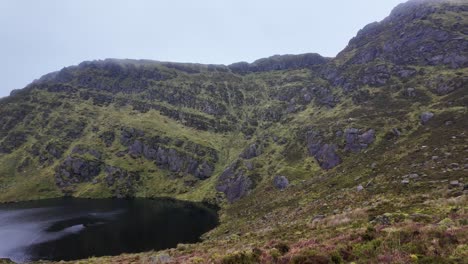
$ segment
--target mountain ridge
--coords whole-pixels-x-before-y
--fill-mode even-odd
[[[466,208],[467,134],[468,33],[464,30],[468,22],[468,5],[462,1],[428,1],[412,0],[397,7],[388,18],[363,28],[335,58],[325,58],[315,53],[274,56],[247,63],[216,65],[126,60],[111,60],[84,62],[45,76],[0,101],[0,202],[67,196],[95,198],[108,197],[168,197],[212,203],[220,206],[221,225],[206,235],[204,243],[166,251],[175,259],[187,257],[195,264],[198,256],[216,263],[249,263],[283,261],[277,263],[304,263],[293,259],[330,261],[334,253],[341,261],[408,262],[414,258],[436,262],[462,259],[466,241]],[[385,228],[393,228],[408,238],[403,248],[392,244],[393,234]],[[435,245],[437,254],[431,248],[431,232],[435,232],[441,241],[452,235],[450,242]],[[437,229],[446,218],[451,229]],[[333,244],[341,235],[346,237],[338,246]],[[389,247],[395,253],[385,254]],[[277,246],[284,242],[288,248]]]

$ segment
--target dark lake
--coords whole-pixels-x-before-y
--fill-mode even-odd
[[[193,203],[167,199],[135,199],[131,200],[117,199],[100,199],[96,200],[69,198],[64,198],[9,204],[0,204],[0,258],[9,258],[18,262],[24,262],[41,259],[48,260],[74,260],[93,256],[116,255],[122,253],[140,252],[174,247],[179,243],[190,243],[197,242],[202,234],[215,227],[218,223],[217,211],[198,203]]]

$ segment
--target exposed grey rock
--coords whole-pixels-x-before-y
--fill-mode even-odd
[[[200,179],[205,179],[209,177],[213,174],[215,165],[218,159],[216,150],[199,145],[193,142],[188,142],[178,139],[173,140],[172,138],[158,136],[152,137],[145,137],[144,132],[134,129],[122,129],[121,144],[128,146],[128,154],[133,158],[138,158],[143,157],[154,162],[160,168],[169,170],[175,173],[191,174]],[[165,146],[172,142],[177,148]],[[185,151],[179,151],[180,147]]]
[[[128,152],[131,157],[136,158],[141,156],[143,152],[143,143],[139,140],[135,140],[132,145],[129,146],[128,151]]]
[[[406,91],[406,95],[409,97],[414,97],[416,96],[415,89],[413,88],[407,88]]]
[[[448,77],[444,75],[441,75],[437,77],[437,78],[429,80],[426,85],[430,87],[437,95],[445,95],[451,93],[456,90],[461,89],[467,86],[468,82],[468,78],[466,77],[457,76],[453,77],[452,76]]]
[[[219,178],[216,186],[216,190],[224,193],[228,201],[232,203],[247,195],[250,190],[252,186],[252,182],[249,177],[245,175],[245,171],[241,167],[241,161],[237,160],[225,169]]]
[[[198,166],[195,172],[194,176],[202,180],[208,178],[213,174],[214,170],[214,166],[208,162],[206,161],[205,161],[199,166]],[[192,164],[195,165],[195,163]]]
[[[315,157],[322,169],[330,169],[340,164],[342,159],[336,154],[337,146],[333,144],[327,144],[322,142],[322,139],[319,133],[315,131],[309,131],[306,135],[307,146],[309,154]]]
[[[275,187],[278,189],[282,190],[288,187],[289,183],[288,179],[284,176],[277,175],[276,177],[275,175],[273,182]]]
[[[321,214],[317,215],[315,215],[311,220],[311,222],[317,222],[325,218],[325,215]]]
[[[407,78],[411,77],[415,75],[417,71],[413,68],[407,67],[394,66],[394,67],[392,70],[395,74],[401,78]],[[410,88],[408,89],[413,89],[411,88]]]
[[[406,185],[410,183],[409,179],[403,179],[401,182],[401,183]]]
[[[318,151],[314,156],[317,160],[322,168],[325,169],[330,169],[334,167],[335,167],[341,163],[341,158],[336,154],[337,148],[337,146],[333,144],[329,145],[330,144],[325,144],[321,146],[321,147]]]
[[[434,114],[431,112],[423,112],[420,117],[421,123],[421,124],[425,125],[432,117],[433,119]]]
[[[75,158],[68,156],[56,169],[55,178],[56,184],[60,187],[66,187],[73,184],[85,182],[90,182],[100,173],[101,169],[101,163],[98,161],[94,161],[86,160],[82,158]]]
[[[392,132],[396,137],[400,137],[401,133],[398,129],[399,128],[392,128]]]
[[[450,169],[455,170],[459,170],[460,168],[460,167],[459,163],[450,163],[449,166]]]
[[[460,184],[458,180],[454,180],[449,182],[450,186],[454,187],[458,187]]]
[[[275,55],[270,57],[257,60],[250,64],[246,62],[240,62],[232,64],[228,66],[231,71],[241,74],[245,74],[251,72],[258,72],[278,70],[292,69],[296,69],[309,67],[315,65],[324,64],[329,60],[317,54],[309,53],[308,54],[290,55]]]
[[[88,154],[92,156],[97,159],[101,159],[102,153],[99,151],[82,145],[78,145],[73,148],[71,153],[74,154],[83,155]]]
[[[133,142],[133,139],[143,136],[144,136],[144,132],[140,130],[133,128],[122,128],[121,133],[120,141],[122,145],[127,146]]]
[[[253,143],[243,151],[240,155],[240,157],[246,159],[250,159],[258,156],[262,154],[263,153],[263,149],[261,145],[257,143]]]
[[[365,132],[361,134],[359,130],[355,128],[347,128],[344,132],[345,141],[346,145],[345,146],[345,150],[348,150],[354,152],[358,152],[366,148],[374,141],[375,137],[375,131],[372,129],[370,129]]]
[[[364,188],[362,185],[358,185],[357,188],[358,193],[359,192],[365,189]]]

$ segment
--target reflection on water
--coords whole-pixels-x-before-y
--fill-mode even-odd
[[[115,255],[125,252],[139,252],[154,249],[162,249],[176,246],[179,243],[189,243],[198,241],[201,235],[216,226],[218,219],[215,211],[199,204],[166,199],[151,200],[143,199],[128,200],[110,199],[94,200],[65,198],[12,204],[0,205],[0,258],[9,258],[18,262],[42,259],[57,260],[69,260],[85,258],[91,256]]]

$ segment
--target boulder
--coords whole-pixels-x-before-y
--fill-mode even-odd
[[[337,152],[337,146],[333,144],[324,144],[314,156],[317,160],[319,164],[322,168],[327,170],[335,167],[341,163],[341,158],[337,155],[336,150]]]
[[[431,112],[423,112],[420,116],[420,120],[422,125],[425,125],[429,120],[433,118],[434,114]]]
[[[288,187],[289,183],[288,179],[284,176],[280,176],[278,175],[274,177],[273,183],[276,188],[282,190]]]
[[[449,182],[450,186],[453,187],[458,187],[460,184],[458,180],[453,180]]]

